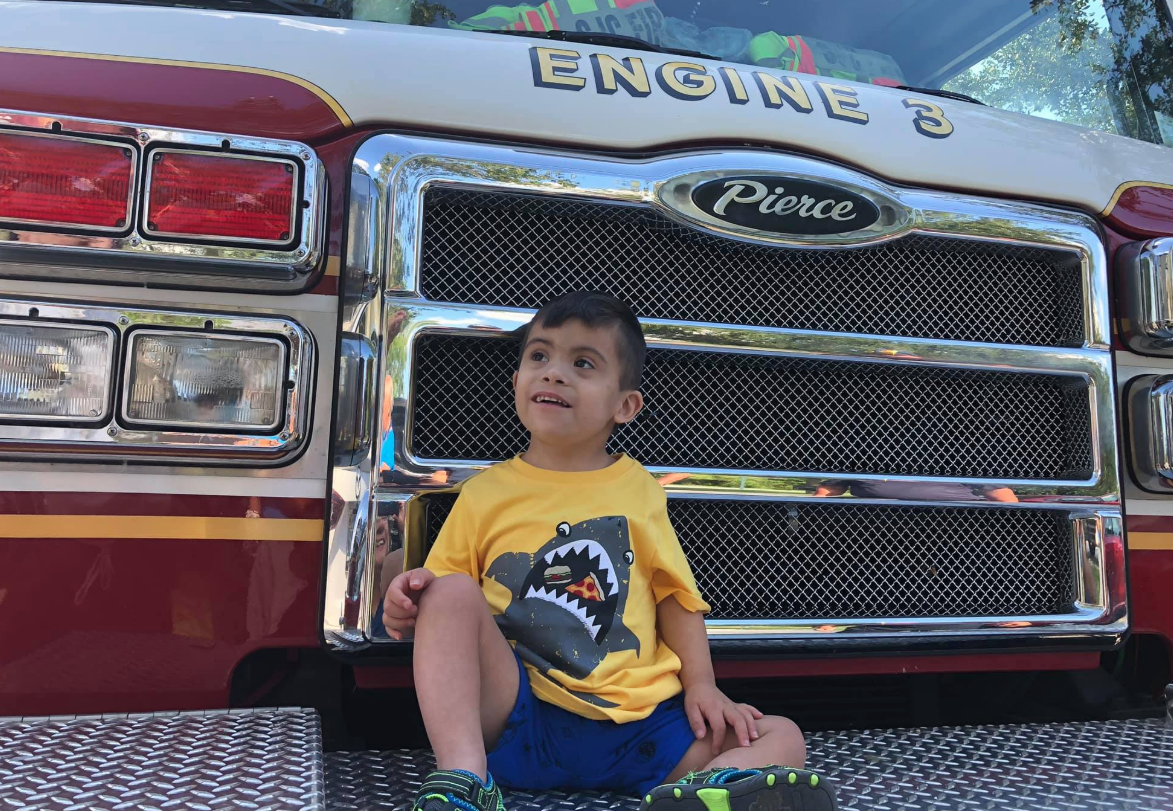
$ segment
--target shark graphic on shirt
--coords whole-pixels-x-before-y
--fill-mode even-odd
[[[506,553],[493,560],[485,574],[511,591],[512,601],[496,620],[505,637],[516,642],[517,654],[546,676],[554,669],[580,680],[592,673],[609,653],[621,650],[640,650],[639,640],[623,623],[633,558],[627,520],[622,515],[591,519],[574,525],[564,522],[557,525],[554,536],[533,554]],[[596,696],[572,691],[575,696],[598,706],[616,706]]]

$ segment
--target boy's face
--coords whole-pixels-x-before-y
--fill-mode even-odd
[[[516,407],[520,420],[534,439],[549,445],[575,449],[597,443],[600,451],[616,425],[629,422],[640,412],[643,402],[640,392],[622,389],[621,380],[624,369],[620,354],[617,327],[592,328],[572,319],[556,328],[535,325],[531,327],[514,380]]]

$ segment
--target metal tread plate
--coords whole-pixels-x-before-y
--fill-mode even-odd
[[[283,709],[60,718],[0,719],[0,809],[52,809],[58,811],[101,809],[166,809],[208,811],[247,809],[313,810],[324,806],[324,789],[321,732],[317,714],[313,710]]]
[[[1124,811],[1160,811],[1173,808],[1173,731],[1158,721],[1125,721],[823,733],[808,736],[809,767],[833,779],[842,811]],[[408,810],[421,779],[434,763],[429,752],[338,752],[325,755],[327,807],[330,811]],[[635,811],[639,799],[590,793],[561,794],[508,791],[505,800],[510,811]]]

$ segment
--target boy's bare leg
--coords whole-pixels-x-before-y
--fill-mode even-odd
[[[806,750],[803,735],[797,726],[790,719],[774,716],[766,716],[756,721],[759,737],[748,747],[739,746],[735,736],[727,731],[722,753],[714,757],[712,747],[712,730],[704,738],[695,741],[675,769],[664,782],[672,784],[691,772],[730,767],[742,769],[761,768],[770,765],[782,766],[800,769],[804,767]]]
[[[439,770],[463,769],[478,775],[484,781],[487,777],[486,751],[497,743],[515,703],[519,685],[519,672],[514,653],[497,627],[479,585],[467,575],[453,574],[436,579],[420,596],[414,643],[414,667],[416,691],[428,736],[436,755]]]

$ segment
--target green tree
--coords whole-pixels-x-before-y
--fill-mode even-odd
[[[1032,0],[1031,9],[1040,19],[1019,36],[945,84],[944,89],[965,93],[998,108],[1054,118],[1082,126],[1162,142],[1157,116],[1173,116],[1173,55],[1168,22],[1154,0]]]
[[[418,0],[412,6],[410,24],[420,26],[431,26],[441,20],[455,20],[457,15],[441,3]]]

